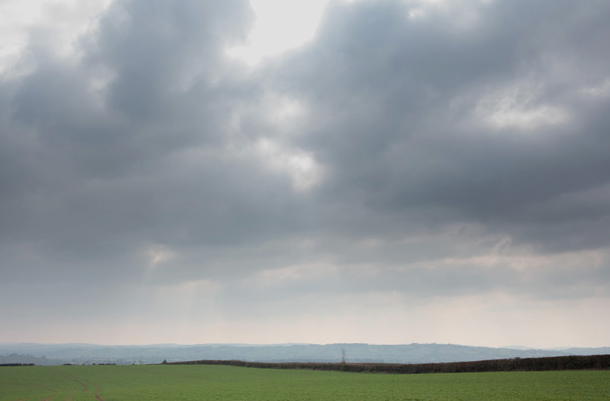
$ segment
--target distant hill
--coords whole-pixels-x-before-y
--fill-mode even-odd
[[[340,344],[290,344],[268,345],[214,344],[188,345],[162,344],[133,346],[108,346],[88,344],[51,344],[11,343],[0,345],[0,357],[21,356],[6,363],[34,363],[38,365],[70,363],[76,364],[107,363],[127,364],[171,362],[195,360],[238,360],[256,362],[340,362],[345,354],[346,362],[389,363],[411,364],[419,363],[462,362],[514,358],[530,358],[575,355],[591,355],[610,354],[610,347],[596,348],[571,348],[560,350],[523,349],[479,347],[445,344],[423,344],[387,345],[356,344],[352,343]],[[27,358],[44,358],[37,362]]]

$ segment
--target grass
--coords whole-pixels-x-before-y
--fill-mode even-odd
[[[417,375],[373,374],[295,370],[258,369],[223,366],[189,365],[107,366],[24,367],[0,367],[0,401],[29,401],[132,400],[296,400],[461,400],[610,400],[610,371],[563,371],[421,374]]]

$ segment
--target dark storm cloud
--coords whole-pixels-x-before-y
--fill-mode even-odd
[[[102,19],[94,35],[82,39],[82,58],[74,65],[43,53],[37,55],[37,67],[33,73],[23,78],[9,106],[13,110],[5,138],[10,155],[19,154],[21,158],[3,171],[18,172],[29,177],[7,176],[5,188],[33,186],[28,189],[4,192],[15,212],[8,213],[4,232],[49,244],[49,251],[65,255],[82,253],[84,259],[93,257],[99,248],[112,253],[126,241],[173,241],[214,242],[216,237],[239,237],[226,232],[234,215],[245,214],[255,219],[265,213],[266,199],[243,201],[251,189],[240,180],[260,183],[260,188],[253,188],[252,195],[266,196],[277,183],[262,179],[250,160],[224,160],[223,150],[232,139],[228,126],[235,109],[253,100],[253,91],[248,83],[240,86],[231,77],[231,66],[224,55],[224,47],[243,39],[251,16],[245,2],[130,2],[114,3]],[[17,128],[31,140],[27,143],[18,136]],[[241,228],[231,227],[230,233],[242,232]]]
[[[236,95],[230,86],[224,85],[222,81],[227,78],[225,47],[242,42],[245,38],[251,18],[245,1],[209,2],[120,2],[113,6],[101,24],[99,37],[92,39],[93,45],[97,45],[97,51],[88,56],[110,70],[111,75],[115,77],[107,91],[107,105],[113,111],[128,118],[148,124],[169,118],[173,126],[178,125],[176,135],[180,136],[180,112],[191,118],[195,107],[205,119],[209,119],[214,106],[222,106],[221,100]],[[211,130],[198,132],[198,141],[207,135],[219,135]],[[242,93],[247,87],[236,91]]]
[[[325,186],[325,198],[340,203],[361,203],[373,213],[414,217],[421,214],[426,222],[468,221],[482,223],[491,229],[510,232],[518,239],[554,249],[557,240],[561,249],[607,246],[607,225],[595,221],[608,218],[608,208],[600,204],[595,208],[576,203],[577,194],[606,187],[610,165],[607,131],[608,94],[596,99],[587,98],[586,91],[607,85],[610,60],[601,44],[610,32],[604,18],[610,10],[605,3],[593,2],[582,5],[571,2],[490,2],[486,4],[445,4],[409,18],[409,6],[396,2],[367,2],[357,5],[337,4],[331,8],[314,44],[289,62],[293,73],[289,75],[282,63],[277,69],[284,83],[310,102],[315,120],[302,136],[302,144],[312,150],[330,171]],[[578,224],[587,219],[589,227],[580,231],[583,241],[573,237],[568,224]],[[494,118],[508,120],[495,126],[484,121]],[[569,206],[561,200],[567,197],[574,199]]]
[[[135,297],[129,292],[138,285],[143,294],[174,294],[176,299],[201,287],[199,296],[218,293],[219,310],[243,316],[284,299],[282,317],[293,307],[314,314],[339,298],[374,293],[401,294],[420,299],[503,292],[528,299],[608,297],[610,218],[610,119],[610,57],[604,44],[610,35],[610,5],[604,1],[517,1],[403,2],[393,1],[331,2],[313,41],[250,69],[226,55],[227,48],[244,42],[254,17],[246,1],[135,1],[114,2],[97,21],[96,29],[78,39],[76,56],[59,56],[46,47],[41,32],[31,36],[28,51],[32,69],[18,78],[0,80],[0,267],[7,300],[23,289],[42,294],[54,314],[72,295],[87,296],[81,286],[96,283],[91,299],[64,314],[80,314],[86,306],[103,316]],[[40,302],[33,298],[11,312],[11,316],[32,314]],[[281,111],[290,101],[302,106],[301,114]],[[104,293],[115,294],[107,307],[97,302]]]

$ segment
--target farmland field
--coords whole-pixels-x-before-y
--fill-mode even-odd
[[[610,400],[610,371],[561,371],[419,374],[415,375],[379,374],[243,368],[227,366],[188,365],[107,366],[92,366],[20,367],[0,367],[0,401],[20,401],[141,400],[373,400]]]

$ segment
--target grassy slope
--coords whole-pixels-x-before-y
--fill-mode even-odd
[[[356,400],[605,400],[610,399],[610,371],[515,372],[499,373],[428,374],[414,375],[366,374],[296,370],[253,369],[223,366],[73,366],[51,367],[12,367],[0,368],[0,401],[11,400],[96,400],[96,395],[104,401],[121,400]]]

